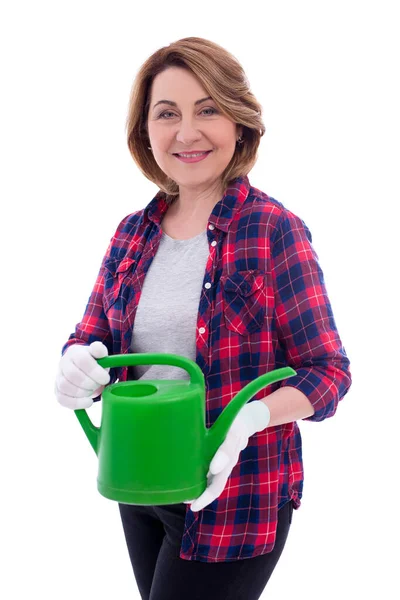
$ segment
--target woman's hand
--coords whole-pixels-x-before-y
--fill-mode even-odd
[[[240,452],[247,446],[249,438],[255,433],[264,430],[268,425],[270,421],[270,411],[264,402],[260,401],[253,401],[245,405],[239,412],[232,424],[223,443],[222,443],[211,462],[207,476],[208,482],[207,488],[197,499],[184,502],[186,504],[192,504],[190,508],[194,512],[199,511],[219,497],[223,491],[230,475],[239,458]]]
[[[87,346],[77,344],[71,345],[62,357],[60,361],[54,389],[58,402],[65,407],[75,410],[90,407],[93,403],[93,398],[101,394],[105,386],[110,381],[109,368],[105,369],[98,364],[96,359],[104,357],[108,355],[107,347],[98,340]]]

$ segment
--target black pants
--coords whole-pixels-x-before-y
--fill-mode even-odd
[[[293,506],[291,500],[278,511],[278,522],[276,542],[272,552],[260,556],[230,562],[210,563],[183,560],[179,557],[186,507],[183,503],[163,506],[140,506],[119,504],[122,523],[134,574],[142,600],[256,600],[260,597],[280,557],[286,542],[292,519]]]

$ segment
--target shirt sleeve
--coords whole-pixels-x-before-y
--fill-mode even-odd
[[[310,231],[301,219],[285,209],[278,220],[276,232],[272,241],[271,257],[275,299],[275,315],[278,339],[285,352],[287,364],[296,370],[297,374],[285,380],[281,385],[297,388],[307,396],[315,411],[313,415],[304,420],[321,421],[335,414],[338,404],[350,388],[351,382],[350,363],[339,336],[325,286],[323,274],[318,261],[318,257],[312,245],[312,237]]]
[[[112,337],[107,318],[104,312],[103,303],[104,281],[104,262],[109,255],[112,244],[111,240],[106,253],[103,258],[101,266],[87,304],[81,321],[75,325],[75,332],[71,334],[68,340],[64,345],[62,349],[62,356],[71,345],[78,343],[84,345],[89,345],[95,341],[100,341],[107,347],[109,354],[112,352]]]
[[[112,250],[117,242],[120,230],[125,221],[122,221],[110,241],[106,252],[102,260],[100,268],[93,288],[89,298],[82,318],[80,322],[76,324],[74,332],[69,336],[68,341],[63,345],[61,353],[63,355],[69,347],[75,344],[89,345],[95,341],[101,341],[107,348],[109,356],[113,354],[113,338],[108,319],[104,311],[103,297],[105,282],[105,264],[108,258],[110,258]],[[115,382],[117,378],[117,369],[111,368],[109,373],[110,375],[110,384]],[[100,399],[99,395],[94,401]]]

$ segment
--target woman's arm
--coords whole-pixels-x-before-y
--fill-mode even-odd
[[[101,266],[87,304],[82,318],[80,322],[76,324],[75,331],[69,337],[62,349],[62,354],[64,354],[68,348],[74,344],[90,345],[93,341],[101,341],[107,348],[110,355],[112,352],[112,337],[107,318],[105,314],[103,304],[104,282],[104,262],[109,256],[112,245],[111,239],[106,253],[103,258]]]
[[[313,415],[315,411],[313,407],[305,394],[298,389],[291,387],[282,387],[261,400],[269,408],[270,416],[268,427],[280,425],[309,417]]]
[[[311,234],[302,220],[288,210],[283,210],[276,227],[276,233],[271,242],[271,271],[274,285],[275,307],[275,322],[277,339],[285,355],[286,364],[296,370],[296,375],[283,381],[280,388],[265,398],[265,402],[271,409],[272,420],[270,425],[301,419],[320,421],[334,415],[339,402],[347,392],[351,384],[350,363],[339,336],[316,252],[313,248]]]

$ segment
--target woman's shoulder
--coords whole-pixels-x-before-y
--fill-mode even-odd
[[[141,243],[141,239],[139,223],[143,214],[143,210],[139,210],[126,216],[120,221],[111,238],[109,244],[106,254],[103,260],[108,268],[116,269],[121,261],[129,257],[134,258],[137,249]]]
[[[162,215],[165,211],[166,205],[165,194],[160,189],[159,191],[146,206],[134,212],[129,214],[122,219],[119,224],[116,231],[116,235],[120,235],[124,237],[135,234],[142,226],[144,227],[149,223],[149,219],[153,214],[156,218]]]
[[[133,229],[137,227],[143,217],[144,209],[139,209],[141,210],[136,211],[125,216],[120,222],[117,228],[116,233],[125,234],[125,235],[131,233]]]
[[[249,193],[245,203],[244,202],[244,207],[256,212],[262,213],[269,216],[270,215],[278,219],[286,209],[284,204],[265,192],[253,186],[249,187]]]
[[[265,225],[271,233],[280,229],[283,225],[290,228],[291,226],[296,227],[301,226],[306,227],[305,223],[298,215],[293,212],[282,202],[255,187],[251,185],[247,199],[243,206],[244,214],[248,213],[251,219]]]
[[[133,244],[136,238],[141,236],[141,225],[143,222],[143,215],[144,209],[141,209],[125,216],[119,223],[112,238],[113,246],[120,247],[127,247]]]

